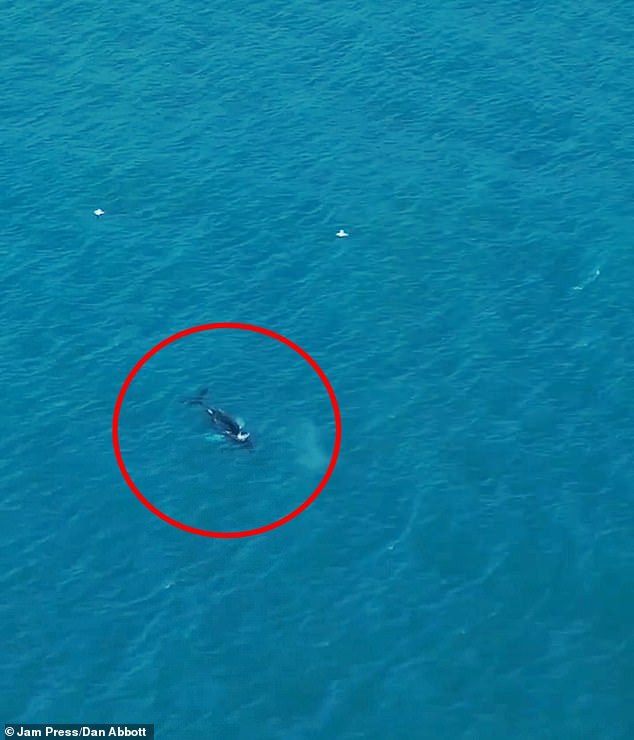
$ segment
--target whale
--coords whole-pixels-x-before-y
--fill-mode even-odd
[[[210,406],[205,399],[209,390],[206,388],[198,392],[195,396],[184,399],[183,403],[190,406],[201,406],[204,410],[210,419],[214,430],[219,434],[239,445],[246,446],[251,446],[252,442],[250,433],[245,430],[242,424],[237,421],[233,416],[224,410],[218,407]]]

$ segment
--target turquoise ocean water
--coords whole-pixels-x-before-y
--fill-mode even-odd
[[[1,623],[3,638],[2,719],[19,722],[154,722],[159,738],[622,739],[634,737],[634,495],[632,460],[634,217],[634,6],[629,2],[382,2],[91,3],[18,0],[1,8],[0,184],[2,449]],[[326,371],[342,407],[343,437],[339,462],[327,489],[301,517],[266,535],[234,541],[198,537],[170,527],[140,504],[121,477],[112,449],[111,422],[117,392],[135,363],[158,342],[183,329],[212,321],[262,324],[301,345]],[[322,476],[332,449],[334,422],[326,391],[308,365],[289,349],[263,336],[226,330],[201,333],[171,345],[146,364],[130,388],[121,416],[122,451],[134,480],[155,506],[191,525],[227,531],[264,525],[300,505]],[[257,443],[251,455],[212,443],[201,414],[177,401],[205,384],[216,402],[244,418]]]

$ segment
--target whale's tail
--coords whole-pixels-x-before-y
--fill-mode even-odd
[[[188,398],[182,400],[182,404],[183,403],[190,406],[199,405],[206,406],[204,399],[208,392],[208,388],[204,388],[199,391],[195,396]]]

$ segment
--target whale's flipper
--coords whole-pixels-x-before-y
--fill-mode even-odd
[[[181,403],[192,406],[195,405],[201,405],[206,406],[204,399],[208,392],[208,388],[203,388],[205,389],[200,390],[196,395],[190,398],[183,399]]]

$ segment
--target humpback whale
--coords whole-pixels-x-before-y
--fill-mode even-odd
[[[184,400],[183,403],[190,406],[199,405],[203,408],[210,418],[214,429],[220,434],[226,437],[236,443],[242,445],[250,446],[251,442],[250,433],[245,431],[243,427],[237,420],[224,410],[220,408],[209,406],[205,400],[208,390],[206,387],[195,396]]]

